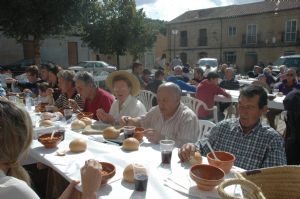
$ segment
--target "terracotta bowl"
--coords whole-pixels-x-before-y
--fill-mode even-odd
[[[276,95],[272,94],[268,94],[268,99],[272,101],[273,100],[276,98]]]
[[[48,134],[44,134],[40,136],[39,135],[38,141],[43,144],[45,148],[53,148],[57,147],[57,146],[61,141],[63,139],[63,135],[61,134],[54,134],[53,138],[51,140],[51,133],[46,133]]]
[[[91,112],[80,112],[82,113],[77,113],[77,119],[79,119],[79,120],[83,117],[88,117],[92,119],[93,119],[93,115],[95,115]]]
[[[106,162],[99,162],[102,166],[102,179],[101,183],[102,185],[107,183],[108,180],[112,178],[115,174],[116,173],[115,166],[113,164]]]
[[[35,110],[38,112],[45,112],[46,110],[45,106],[49,104],[47,103],[41,103],[35,106]]]
[[[144,140],[143,139],[144,133],[144,128],[138,127],[135,128],[134,136],[133,137],[140,141]]]
[[[220,184],[224,179],[225,173],[220,169],[216,167],[211,165],[201,164],[197,164],[193,166],[192,166],[190,170],[190,177],[197,183],[197,187],[202,190],[206,191],[210,191],[216,186]]]
[[[235,160],[235,156],[233,154],[223,151],[215,151],[215,153],[217,157],[219,160],[215,160],[213,154],[211,152],[207,154],[208,163],[211,165],[215,166],[221,169],[226,173],[229,173],[233,165]]]

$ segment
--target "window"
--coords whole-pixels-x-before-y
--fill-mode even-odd
[[[228,29],[228,34],[230,37],[235,36],[236,36],[236,27],[230,26]]]
[[[255,24],[251,24],[247,26],[247,43],[250,44],[255,44],[257,41],[257,28]]]
[[[182,47],[186,47],[188,42],[187,33],[187,31],[181,31],[180,34],[180,46]]]
[[[198,46],[207,46],[207,29],[200,29],[199,31]]]
[[[230,64],[235,64],[236,62],[236,53],[234,52],[224,52],[224,55],[225,63]]]
[[[294,42],[296,41],[297,33],[297,21],[293,19],[294,20],[289,20],[286,22],[285,29],[285,41],[288,42]]]

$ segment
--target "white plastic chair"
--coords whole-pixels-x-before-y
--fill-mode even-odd
[[[156,98],[156,94],[150,91],[146,90],[141,90],[139,94],[137,95],[137,99],[139,99],[144,105],[146,109],[146,111],[149,111],[152,107],[152,103],[155,96]]]
[[[208,108],[206,104],[202,101],[196,98],[188,96],[182,96],[181,99],[182,102],[196,113],[197,116],[198,112],[198,108],[199,110],[200,106],[203,106],[204,109],[208,111],[213,111],[213,120],[216,124],[218,121],[218,119],[217,106],[213,106],[212,108]]]
[[[199,141],[203,136],[203,135],[211,130],[211,128],[215,126],[216,124],[208,120],[199,120],[200,132],[198,138]]]

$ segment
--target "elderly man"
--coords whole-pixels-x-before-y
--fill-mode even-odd
[[[246,74],[251,78],[257,78],[259,74],[263,73],[262,72],[262,68],[259,66],[255,65],[253,71],[250,71]]]
[[[96,113],[97,109],[102,109],[107,113],[108,113],[114,100],[113,96],[111,94],[100,88],[98,88],[94,81],[93,76],[89,73],[85,71],[84,72],[80,72],[75,75],[74,79],[76,88],[80,95],[83,100],[85,101],[84,106],[84,111],[92,112],[94,115],[95,120],[96,118]],[[72,107],[77,106],[76,104],[72,103],[71,105]]]
[[[260,118],[267,109],[267,94],[261,86],[252,85],[242,88],[240,93],[238,105],[240,117],[226,120],[219,122],[216,126],[212,128],[210,132],[204,135],[204,139],[198,141],[195,145],[191,143],[185,144],[179,151],[179,156],[182,161],[185,161],[189,159],[191,154],[198,150],[200,151],[202,155],[206,155],[209,151],[208,147],[204,144],[207,140],[214,150],[230,152],[235,155],[236,159],[235,165],[244,169],[249,170],[260,168],[284,165],[286,164],[286,158],[283,143],[284,145],[283,139],[279,133],[269,126],[261,123]]]
[[[197,117],[193,111],[181,103],[181,89],[177,85],[173,83],[168,82],[162,84],[158,89],[157,93],[157,97],[158,105],[153,108],[145,115],[137,118],[133,118],[126,116],[122,116],[122,124],[127,125],[141,126],[148,131],[145,131],[145,135],[150,142],[154,143],[158,143],[162,139],[171,139],[175,141],[177,147],[179,147],[183,144],[197,139],[199,132],[199,126]]]

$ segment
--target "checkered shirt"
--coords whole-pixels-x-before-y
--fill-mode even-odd
[[[226,151],[231,153],[235,155],[236,160],[234,165],[241,168],[248,170],[282,165],[286,165],[286,158],[284,148],[284,143],[283,139],[280,134],[272,128],[259,122],[257,124],[248,134],[243,133],[242,129],[239,122],[239,118],[233,118],[227,120],[221,121],[206,134],[205,134],[203,139],[207,139],[215,151]],[[196,144],[197,148],[200,150],[202,155],[206,155],[209,151],[208,147],[200,140]]]

